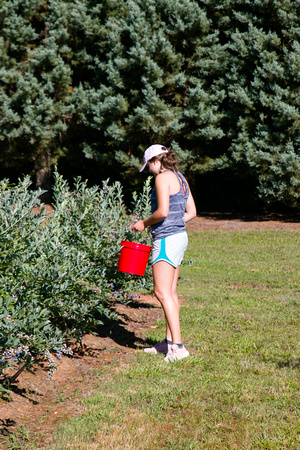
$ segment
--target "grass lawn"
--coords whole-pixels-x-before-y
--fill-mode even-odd
[[[62,426],[55,435],[52,448],[95,449],[300,449],[300,330],[300,292],[299,283],[300,261],[300,232],[278,231],[207,231],[189,234],[189,247],[184,260],[194,262],[182,266],[179,284],[180,296],[186,299],[181,311],[181,318],[183,339],[191,355],[187,360],[166,364],[161,355],[152,356],[138,350],[128,366],[113,371],[109,368],[100,374],[98,390],[84,400],[86,411],[82,416],[71,420]],[[164,336],[164,324],[162,320],[149,336],[149,342],[158,341]]]

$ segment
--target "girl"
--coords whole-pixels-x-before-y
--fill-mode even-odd
[[[133,230],[141,232],[150,225],[153,237],[152,250],[152,268],[154,284],[154,292],[161,304],[164,311],[166,322],[166,338],[161,342],[150,348],[145,348],[144,352],[155,354],[161,353],[166,354],[165,361],[170,362],[187,357],[189,353],[182,343],[181,336],[179,313],[179,303],[177,293],[177,284],[181,262],[188,243],[188,239],[184,224],[196,216],[196,207],[187,182],[183,175],[178,171],[176,155],[173,151],[161,145],[155,144],[146,149],[144,156],[144,163],[140,171],[144,170],[147,164],[150,172],[155,176],[155,184],[151,196],[151,208],[152,214],[148,217],[135,223],[132,227]]]

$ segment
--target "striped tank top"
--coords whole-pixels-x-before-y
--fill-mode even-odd
[[[186,203],[189,195],[189,192],[187,184],[183,175],[179,172],[172,171],[177,177],[179,181],[181,186],[180,190],[176,193],[169,196],[169,212],[166,218],[162,221],[158,223],[151,226],[151,230],[152,234],[154,240],[161,239],[171,235],[179,233],[184,232],[186,228],[185,225],[184,216]],[[151,195],[151,209],[152,213],[158,208],[155,187],[153,187]]]

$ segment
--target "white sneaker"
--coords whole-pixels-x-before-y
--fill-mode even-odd
[[[185,347],[183,345],[183,348],[179,348],[177,344],[172,344],[165,358],[163,359],[167,362],[173,362],[177,360],[180,360],[189,356],[189,353]]]
[[[168,352],[168,344],[165,338],[164,340],[158,343],[157,344],[150,348],[144,348],[144,350],[146,353],[155,354],[167,354]]]

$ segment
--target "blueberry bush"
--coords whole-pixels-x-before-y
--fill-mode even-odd
[[[39,200],[42,190],[30,190],[30,178],[26,177],[15,186],[10,186],[8,180],[0,181],[0,378],[4,381],[3,370],[7,367],[26,368],[37,356],[48,359],[50,376],[56,366],[54,357],[60,358],[62,354],[72,354],[71,343],[80,343],[84,333],[96,332],[104,317],[114,320],[118,318],[113,309],[114,302],[130,302],[138,292],[151,286],[151,272],[148,266],[144,278],[118,272],[117,267],[121,241],[125,239],[146,244],[150,243],[149,233],[134,233],[130,226],[140,217],[149,214],[150,176],[145,183],[141,195],[133,193],[131,209],[126,208],[123,199],[121,183],[117,182],[110,184],[108,179],[101,186],[90,187],[79,178],[75,180],[73,189],[56,171],[53,191],[53,210],[50,214]],[[2,383],[2,393],[7,391]]]

